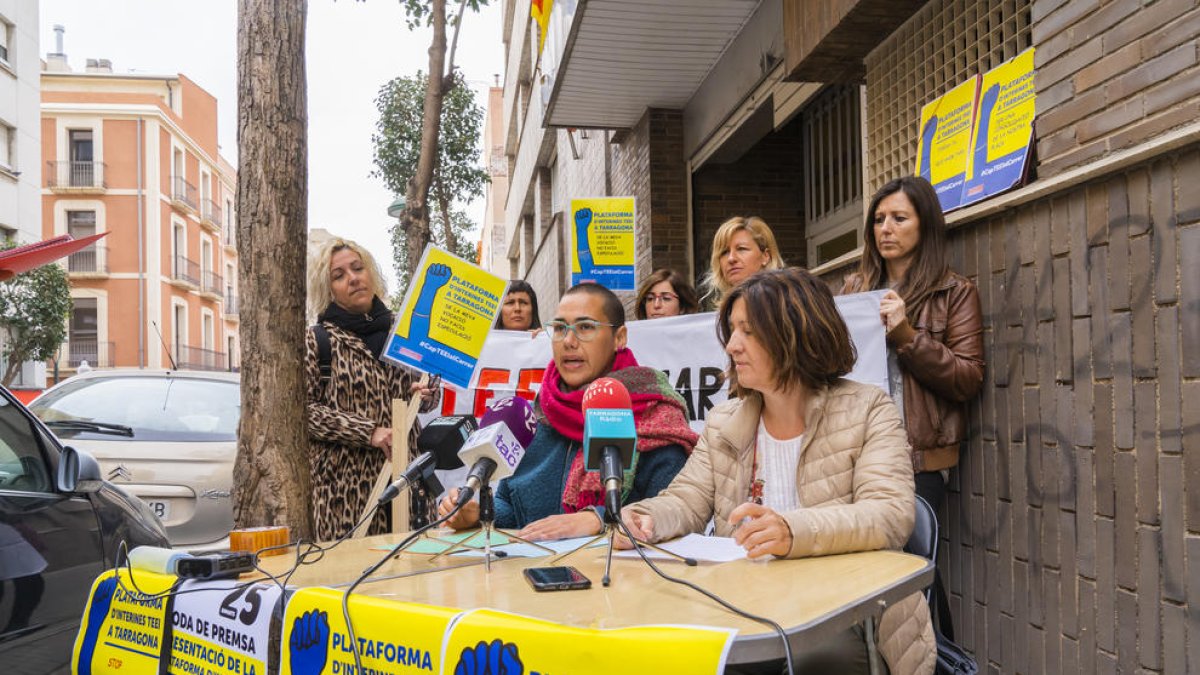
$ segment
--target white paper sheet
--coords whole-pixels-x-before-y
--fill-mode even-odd
[[[746,551],[731,538],[723,537],[712,537],[694,533],[678,539],[657,544],[662,548],[677,554],[695,559],[701,562],[728,562],[746,558]],[[673,560],[672,557],[650,548],[643,548],[649,558]],[[639,558],[638,553],[633,550],[616,551],[613,556]]]

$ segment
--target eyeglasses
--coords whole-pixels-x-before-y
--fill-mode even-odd
[[[582,319],[573,324],[560,321],[548,321],[545,326],[553,341],[560,342],[564,340],[569,332],[574,332],[578,340],[588,343],[597,337],[600,326],[615,327],[615,324],[596,321],[588,319]]]
[[[665,292],[660,294],[650,293],[646,294],[644,302],[647,304],[664,303],[664,304],[673,302],[678,300],[678,295],[671,293]]]

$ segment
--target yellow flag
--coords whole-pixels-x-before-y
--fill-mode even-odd
[[[531,0],[531,17],[536,21],[540,28],[539,35],[539,49],[539,55],[544,45],[549,19],[553,4],[553,0]]]

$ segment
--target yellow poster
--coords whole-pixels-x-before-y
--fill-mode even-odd
[[[595,282],[615,291],[637,290],[634,267],[636,258],[635,241],[636,203],[635,197],[603,197],[571,199],[571,238],[572,284]]]
[[[969,155],[967,181],[964,191],[963,204],[975,202],[1008,189],[1020,183],[1025,176],[1033,135],[1033,121],[1036,110],[1036,95],[1034,77],[1034,49],[1031,48],[982,75],[980,103],[972,137],[972,151]]]
[[[458,387],[467,388],[485,342],[499,312],[508,282],[439,248],[429,245],[421,257],[402,304],[398,319],[383,355],[387,360],[440,376]]]
[[[94,582],[73,649],[72,671],[80,675],[96,673],[116,673],[138,675],[157,675],[163,646],[167,598],[161,594],[171,589],[179,579],[174,576],[137,571],[131,576],[127,570],[107,570]]]
[[[456,610],[358,595],[352,595],[349,605],[360,660],[365,673],[377,675],[442,672],[441,658],[443,639],[450,624],[460,612]],[[356,672],[354,655],[341,606],[343,592],[325,588],[306,588],[296,592],[288,601],[283,620],[280,675],[352,675]]]
[[[960,205],[963,187],[965,180],[979,78],[973,77],[926,105],[921,109],[920,135],[915,173],[926,178],[935,188],[944,212]]]
[[[597,675],[616,673],[723,673],[727,655],[736,632],[730,629],[684,626],[648,626],[606,630],[575,628],[531,618],[489,610],[476,610],[465,614],[453,624],[446,642],[443,674],[448,675],[485,675],[489,673]]]

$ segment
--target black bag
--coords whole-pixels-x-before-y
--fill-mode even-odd
[[[935,571],[935,578],[931,590],[930,606],[933,614],[937,656],[935,670],[935,675],[976,675],[978,671],[977,661],[954,641],[954,630],[945,590],[941,580],[939,571]]]

